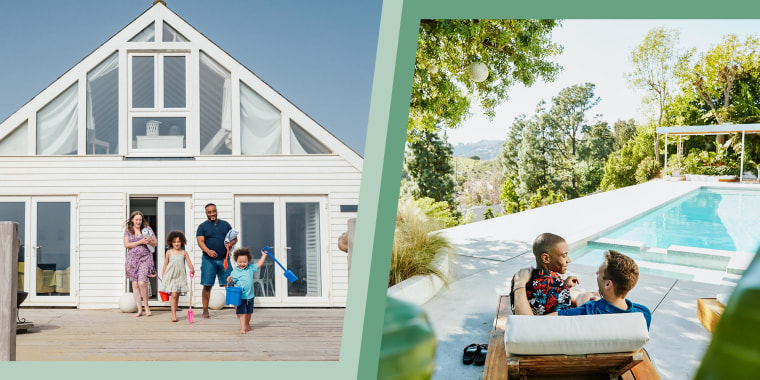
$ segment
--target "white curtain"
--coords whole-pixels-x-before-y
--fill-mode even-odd
[[[190,42],[185,37],[164,21],[163,24],[163,42]]]
[[[291,119],[290,124],[290,128],[291,154],[330,154],[332,152],[320,142]]]
[[[13,130],[0,141],[0,156],[9,156],[28,155],[27,145],[28,137],[28,123],[25,121],[22,125]]]
[[[152,23],[144,29],[130,40],[129,42],[155,42],[155,32],[154,23]]]
[[[217,94],[209,94],[204,91],[212,86],[201,86],[201,100],[200,104],[201,120],[201,136],[213,136],[204,142],[202,138],[201,144],[205,144],[200,151],[202,155],[220,154],[226,151],[231,151],[232,145],[231,117],[230,102],[231,93],[230,84],[230,73],[220,65],[204,53],[200,53],[201,70],[200,70],[201,82],[210,81],[214,80],[213,75],[223,78],[222,91],[221,114],[219,125],[207,125],[205,116],[218,111],[219,105],[215,98]],[[226,149],[221,149],[223,145]]]
[[[37,155],[62,155],[77,154],[77,140],[78,108],[77,95],[78,84],[75,83],[37,113]]]
[[[281,138],[280,111],[258,94],[246,85],[241,82],[240,91],[241,154],[249,155],[281,154]]]

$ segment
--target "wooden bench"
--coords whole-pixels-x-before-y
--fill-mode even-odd
[[[717,298],[698,298],[698,307],[697,314],[700,321],[710,333],[713,333],[722,313],[724,310],[724,305],[717,300]]]
[[[509,296],[505,295],[499,297],[497,309],[490,338],[482,380],[527,379],[621,379],[625,380],[660,379],[647,354],[643,349],[633,353],[596,354],[578,355],[507,356],[504,343],[504,335],[508,316],[511,312]]]

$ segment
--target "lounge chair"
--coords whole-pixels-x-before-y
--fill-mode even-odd
[[[629,352],[615,353],[580,353],[543,355],[520,355],[507,352],[505,344],[505,331],[507,330],[508,316],[511,315],[509,296],[500,296],[497,311],[489,343],[489,348],[484,369],[483,380],[526,379],[621,379],[629,380],[638,379],[660,379],[644,348]],[[533,317],[535,322],[540,322],[540,318],[551,318],[549,317]],[[561,318],[578,318],[576,317],[557,317]]]

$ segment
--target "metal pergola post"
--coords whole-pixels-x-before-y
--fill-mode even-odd
[[[669,134],[665,133],[664,154],[664,162],[663,179],[665,178],[667,171],[667,151],[668,135]]]
[[[739,182],[742,183],[743,177],[743,172],[744,152],[744,145],[745,131],[742,131],[742,144],[740,170],[740,175]]]

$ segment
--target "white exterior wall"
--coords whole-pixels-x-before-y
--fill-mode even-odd
[[[185,195],[191,197],[193,230],[206,219],[203,206],[210,202],[217,204],[220,218],[232,222],[234,214],[235,196],[280,195],[326,196],[328,213],[326,222],[328,233],[321,238],[329,240],[329,260],[321,264],[327,267],[328,276],[322,281],[330,281],[327,287],[329,305],[314,305],[345,307],[348,274],[345,254],[337,248],[338,237],[347,230],[347,219],[357,216],[355,212],[340,213],[340,205],[356,205],[358,201],[361,172],[340,155],[309,155],[305,156],[237,156],[197,157],[193,160],[156,160],[98,156],[0,157],[0,197],[72,195],[77,197],[76,224],[78,240],[72,263],[78,266],[79,275],[72,284],[78,291],[77,306],[82,309],[103,308],[116,308],[125,285],[123,234],[127,213],[128,195],[151,196]],[[194,230],[187,236],[194,265],[199,269],[202,254],[195,241]],[[194,288],[195,304],[200,303],[200,286]]]

